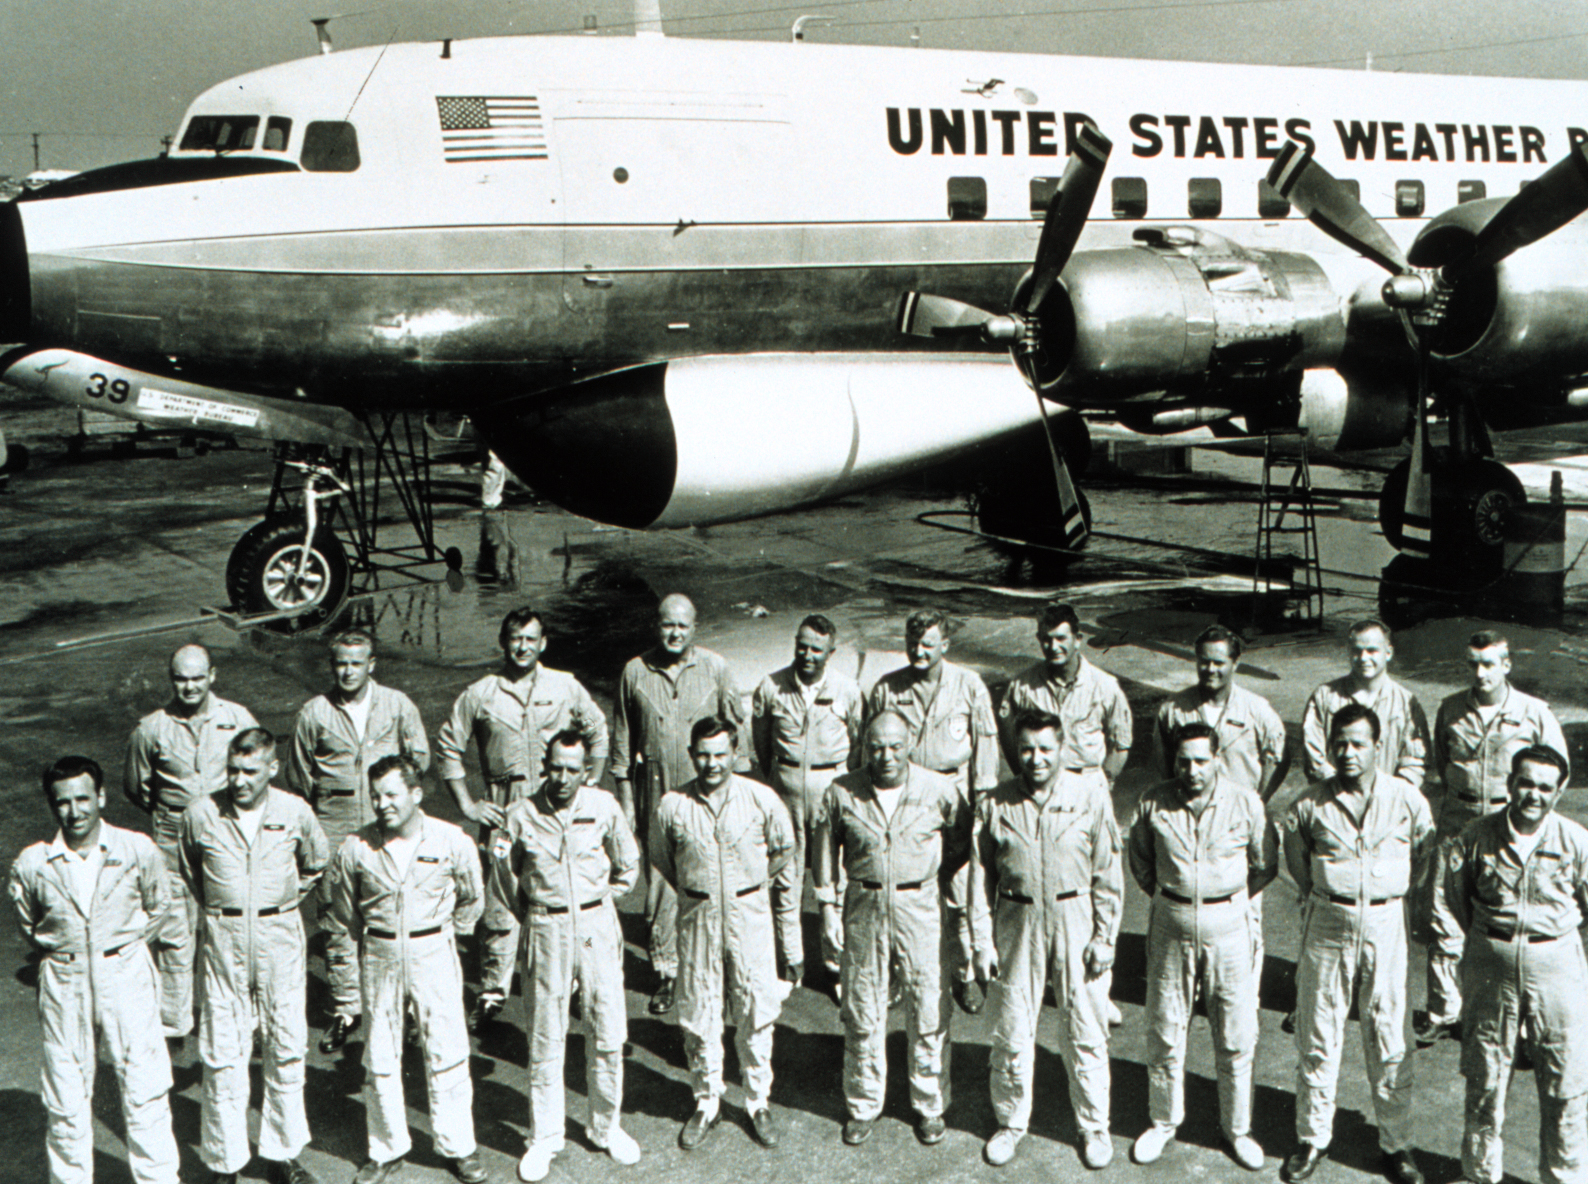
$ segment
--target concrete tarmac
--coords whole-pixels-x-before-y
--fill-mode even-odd
[[[984,542],[918,522],[917,514],[954,505],[951,493],[914,486],[757,522],[655,536],[597,527],[512,492],[503,511],[473,509],[475,472],[453,467],[439,471],[438,533],[465,553],[464,586],[383,592],[361,609],[380,635],[379,679],[412,695],[433,735],[460,689],[494,665],[499,618],[520,603],[540,607],[551,627],[547,663],[574,671],[608,708],[623,661],[650,644],[650,617],[661,594],[686,591],[700,607],[699,642],[726,655],[746,695],[763,674],[789,661],[793,631],[805,612],[826,612],[842,629],[839,663],[867,683],[902,663],[902,619],[916,607],[944,605],[960,623],[950,656],[979,670],[994,690],[1038,657],[1032,616],[1054,594],[1074,602],[1087,629],[1089,658],[1122,679],[1137,721],[1136,746],[1115,794],[1122,819],[1156,775],[1148,763],[1148,728],[1161,698],[1193,680],[1189,643],[1206,624],[1249,618],[1251,581],[1189,556],[1135,543],[1098,544],[1062,586],[1037,582]],[[35,457],[0,503],[0,865],[54,829],[37,784],[40,769],[68,751],[91,755],[107,768],[112,823],[147,829],[120,791],[126,737],[138,718],[167,699],[166,658],[177,644],[198,639],[216,652],[219,695],[243,701],[272,731],[286,733],[301,703],[328,683],[322,642],[185,622],[219,599],[231,544],[260,515],[270,476],[268,455],[244,450],[179,460],[164,454],[68,463],[58,444],[63,412],[11,401],[6,432]],[[732,1086],[727,1120],[698,1152],[680,1152],[675,1137],[692,1106],[677,1025],[645,1013],[650,978],[634,898],[624,903],[631,1020],[623,1123],[645,1152],[639,1168],[622,1170],[584,1140],[581,1036],[571,1038],[568,1060],[570,1138],[550,1180],[798,1181],[1075,1180],[1083,1177],[1048,1008],[1040,1028],[1033,1130],[1012,1165],[994,1170],[980,1156],[994,1125],[986,1088],[988,1017],[956,1015],[949,1136],[934,1149],[913,1140],[899,1032],[890,1037],[889,1101],[871,1142],[856,1150],[842,1146],[841,1030],[831,997],[807,986],[792,993],[776,1033],[774,1104],[785,1136],[776,1152],[756,1146]],[[1151,1168],[1129,1164],[1129,1143],[1147,1124],[1143,1021],[1146,900],[1130,885],[1113,989],[1125,1019],[1112,1038],[1114,1163],[1101,1176],[1233,1181],[1250,1176],[1221,1149],[1208,1029],[1198,1022],[1190,1035],[1187,1116],[1178,1142]],[[1298,755],[1302,705],[1317,683],[1343,673],[1346,627],[1378,606],[1373,574],[1390,557],[1365,504],[1347,503],[1320,523],[1325,567],[1359,574],[1330,576],[1322,630],[1256,632],[1240,677],[1279,709]],[[8,1181],[45,1179],[32,966],[14,927],[0,931],[0,960],[12,970],[0,997],[0,1172]],[[1299,918],[1293,889],[1283,878],[1269,889],[1254,1133],[1269,1157],[1265,1179],[1292,1149],[1295,1049],[1279,1022],[1291,1008]],[[1251,554],[1254,509],[1246,496],[1091,487],[1096,527],[1116,534]],[[308,1106],[314,1141],[304,1160],[326,1182],[347,1180],[366,1157],[358,1040],[337,1058],[311,1047],[327,1019],[318,942],[311,962]],[[513,1180],[526,1126],[526,1045],[516,1001],[474,1054],[477,1135],[495,1179]],[[1554,704],[1580,764],[1587,711],[1577,585],[1571,584],[1564,627],[1509,626],[1516,684]],[[1418,1159],[1431,1184],[1457,1178],[1462,1094],[1457,1045],[1448,1040],[1417,1054]],[[1434,608],[1398,634],[1394,673],[1416,690],[1431,717],[1441,697],[1465,686],[1464,639],[1487,622]],[[1331,1184],[1375,1178],[1377,1152],[1359,1037],[1348,1031],[1331,1159],[1313,1179]],[[197,1158],[200,1071],[191,1041],[175,1063],[174,1117],[186,1180],[207,1178]],[[1511,1092],[1506,1169],[1518,1179],[1537,1180],[1537,1100],[1526,1072]],[[99,1180],[128,1180],[114,1082],[102,1073],[96,1101]],[[407,1083],[416,1144],[403,1180],[449,1179],[429,1140],[423,1077],[411,1055]],[[459,820],[445,788],[435,781],[425,804],[437,817]],[[1272,807],[1278,813],[1304,788],[1298,758]],[[814,912],[806,913],[807,965],[818,965]],[[1421,960],[1414,951],[1411,1000],[1422,1004]],[[1580,795],[1567,793],[1564,813],[1588,820]]]

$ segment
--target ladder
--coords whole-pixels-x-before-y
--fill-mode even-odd
[[[1259,503],[1253,587],[1255,617],[1301,627],[1323,628],[1324,594],[1310,470],[1307,429],[1301,428],[1264,434],[1263,478]],[[1278,450],[1275,441],[1295,437],[1299,444],[1293,457]]]

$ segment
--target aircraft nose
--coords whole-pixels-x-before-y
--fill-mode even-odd
[[[0,205],[0,345],[23,343],[28,340],[31,327],[31,296],[26,243],[21,216],[16,204],[13,200]]]
[[[656,364],[607,374],[572,386],[494,405],[471,416],[483,439],[505,465],[543,497],[574,513],[602,522],[634,529],[649,527],[660,518],[672,498],[678,470],[677,437],[666,397],[666,364]]]

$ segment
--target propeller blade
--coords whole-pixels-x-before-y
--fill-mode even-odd
[[[1268,183],[1326,234],[1361,253],[1391,272],[1408,273],[1411,268],[1399,246],[1346,188],[1313,159],[1312,152],[1293,141],[1287,141],[1268,173]]]
[[[1038,394],[1038,401],[1053,468],[1060,506],[1064,546],[1071,549],[1078,548],[1089,535],[1079,497],[1065,461],[1062,450],[1055,439],[1049,419],[1046,401]]]
[[[1418,382],[1416,419],[1413,432],[1412,448],[1403,513],[1401,551],[1427,559],[1431,554],[1432,499],[1430,458],[1427,434],[1427,415],[1429,347],[1425,340],[1418,350]]]
[[[1580,147],[1557,162],[1503,206],[1474,239],[1470,255],[1447,266],[1442,274],[1453,285],[1472,272],[1493,266],[1514,252],[1549,235],[1588,209],[1588,157]]]
[[[926,337],[956,336],[978,332],[983,325],[993,318],[993,314],[960,301],[924,293],[906,292],[901,299],[897,315],[897,327],[902,334]]]
[[[1087,220],[1113,145],[1092,122],[1086,121],[1078,130],[1075,148],[1049,204],[1037,249],[1033,282],[1023,309],[1028,315],[1039,309],[1071,256]]]

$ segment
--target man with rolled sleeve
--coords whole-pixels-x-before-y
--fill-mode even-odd
[[[168,667],[173,694],[168,704],[144,717],[130,734],[123,790],[136,807],[151,815],[153,837],[166,861],[172,906],[153,950],[161,979],[160,1017],[165,1036],[175,1044],[192,1031],[194,1016],[194,965],[198,910],[178,871],[178,834],[183,813],[189,805],[225,788],[228,745],[239,733],[258,724],[248,709],[212,693],[216,675],[210,652],[202,645],[188,643],[173,653]]]
[[[1433,766],[1443,782],[1443,798],[1436,818],[1441,845],[1454,840],[1468,822],[1503,808],[1509,801],[1507,786],[1513,755],[1527,746],[1544,745],[1563,755],[1568,752],[1562,728],[1546,703],[1517,689],[1508,681],[1511,665],[1508,639],[1493,630],[1483,630],[1469,638],[1466,661],[1471,673],[1471,686],[1444,699],[1437,712],[1433,738]],[[1428,888],[1430,939],[1428,946],[1427,1014],[1414,1028],[1419,1045],[1427,1045],[1455,1032],[1462,1013],[1462,986],[1457,969],[1464,946],[1463,934],[1444,898],[1444,877],[1433,875]]]
[[[164,857],[147,836],[110,825],[101,818],[105,797],[101,766],[87,757],[69,756],[59,760],[42,775],[44,795],[59,826],[54,839],[25,847],[11,867],[8,889],[22,935],[39,956],[37,1007],[43,1038],[41,1085],[46,1118],[46,1153],[50,1184],[92,1184],[94,1153],[93,1083],[101,1054],[116,1075],[126,1139],[128,1167],[136,1184],[178,1184],[178,1153],[171,1126],[169,1057],[158,1025],[151,1022],[159,1006],[159,983],[148,945],[160,931],[171,903]]]
[[[499,669],[470,685],[456,700],[452,713],[436,735],[439,770],[464,816],[480,825],[479,840],[488,879],[508,848],[501,829],[509,805],[528,796],[540,780],[547,742],[559,732],[572,727],[587,739],[594,779],[600,779],[608,753],[607,720],[586,689],[572,674],[544,666],[539,660],[548,642],[541,614],[525,606],[506,614],[498,635],[505,660]],[[471,1031],[480,1031],[501,1012],[511,988],[519,937],[517,924],[501,892],[488,892],[478,943],[480,990],[468,1022]],[[463,756],[471,741],[476,749],[484,791],[476,797],[468,787]]]
[[[376,820],[367,772],[375,762],[392,755],[408,756],[422,772],[430,766],[429,744],[419,712],[407,695],[374,681],[376,659],[373,636],[359,629],[336,635],[329,647],[334,689],[308,701],[299,711],[288,756],[287,781],[310,802],[334,852],[345,838]],[[324,877],[316,897],[319,924],[325,935],[325,962],[334,1015],[319,1048],[326,1053],[338,1052],[361,1023],[360,975],[357,944],[331,909],[331,878]]]
[[[1466,1115],[1462,1154],[1462,1177],[1477,1184],[1497,1184],[1502,1178],[1505,1097],[1519,1040],[1533,1061],[1539,1100],[1539,1175],[1546,1184],[1579,1184],[1588,1172],[1588,982],[1580,930],[1588,916],[1588,829],[1554,812],[1568,779],[1567,758],[1548,746],[1528,746],[1513,754],[1508,807],[1472,821],[1444,851],[1447,902],[1466,937],[1461,962],[1464,1003],[1461,1071],[1466,1080]]]
[[[1213,1035],[1221,1127],[1235,1159],[1250,1171],[1262,1168],[1263,1151],[1249,1133],[1258,1014],[1256,970],[1253,963],[1250,901],[1277,875],[1277,834],[1254,790],[1230,778],[1218,760],[1220,738],[1212,725],[1198,721],[1183,725],[1171,740],[1177,777],[1149,788],[1142,796],[1130,828],[1128,854],[1133,878],[1152,900],[1147,931],[1147,1038],[1149,1127],[1134,1143],[1133,1156],[1137,1163],[1155,1162],[1183,1119],[1185,1046],[1199,979]]]
[[[1058,1018],[1059,1049],[1068,1081],[1070,1103],[1082,1137],[1082,1161],[1093,1170],[1105,1168],[1114,1155],[1109,1133],[1110,1084],[1107,989],[1120,925],[1124,889],[1120,838],[1106,781],[1098,770],[1076,771],[1065,768],[1063,724],[1055,714],[1027,710],[1011,720],[1020,776],[1000,785],[977,806],[971,879],[979,977],[998,982],[991,994],[993,1028],[988,1083],[999,1128],[984,1148],[987,1161],[996,1166],[1010,1162],[1027,1130],[1031,1113],[1036,1032],[1045,986],[1052,981]]]
[[[1365,1065],[1373,1097],[1385,1173],[1396,1184],[1424,1184],[1411,1154],[1413,1061],[1406,1056],[1405,1026],[1408,966],[1405,898],[1417,872],[1434,848],[1434,825],[1426,801],[1413,783],[1376,769],[1383,736],[1376,712],[1357,701],[1331,713],[1330,777],[1310,788],[1287,812],[1282,839],[1286,865],[1305,903],[1297,976],[1297,1151],[1285,1160],[1283,1176],[1293,1183],[1310,1177],[1330,1147],[1345,1026],[1354,1001],[1358,1002]]]
[[[331,858],[322,830],[307,803],[296,795],[270,786],[279,771],[274,737],[263,728],[249,728],[232,740],[227,759],[228,788],[193,804],[183,816],[179,838],[180,869],[201,913],[199,1054],[203,1064],[200,1157],[214,1175],[214,1184],[233,1184],[250,1159],[248,1135],[249,1065],[255,1028],[261,1033],[263,1092],[258,1153],[270,1163],[266,1177],[274,1184],[314,1184],[314,1177],[296,1158],[310,1140],[303,1100],[307,1039],[305,1012],[306,952],[300,906]]]
[[[733,724],[719,717],[706,717],[692,726],[689,746],[697,778],[665,796],[655,810],[649,845],[654,869],[678,893],[678,1012],[697,1108],[680,1132],[679,1145],[686,1151],[697,1148],[720,1121],[725,1010],[736,1027],[735,1040],[753,1133],[762,1146],[775,1147],[780,1139],[770,1108],[773,1031],[784,999],[802,971],[798,903],[792,896],[789,869],[794,843],[791,819],[780,799],[769,787],[734,774],[735,742]],[[782,948],[786,982],[778,979],[778,946]]]
[[[828,787],[836,777],[857,765],[865,700],[856,681],[827,667],[837,641],[837,628],[827,617],[814,613],[803,620],[796,633],[794,663],[765,677],[753,695],[751,728],[754,751],[764,777],[782,797],[795,827],[796,850],[791,871],[796,899],[802,899],[807,860],[814,866],[812,835]],[[823,960],[831,972],[838,973],[842,932],[824,930]]]
[[[645,887],[645,916],[650,960],[658,981],[648,1005],[649,1014],[662,1015],[673,1009],[679,962],[676,937],[678,909],[676,894],[666,878],[651,873],[655,861],[647,850],[657,809],[667,793],[684,785],[696,776],[690,753],[691,727],[704,718],[718,717],[732,724],[736,735],[743,722],[743,706],[725,659],[695,641],[697,611],[688,597],[675,593],[664,597],[657,610],[657,646],[630,660],[622,672],[614,711],[612,767],[619,802],[640,846]]]
[[[950,777],[969,808],[997,784],[998,762],[997,729],[990,696],[983,680],[974,672],[946,659],[950,644],[948,615],[938,610],[918,610],[907,619],[905,627],[907,666],[883,676],[873,687],[868,700],[868,718],[889,710],[899,713],[910,730],[909,761]],[[969,1015],[981,1012],[985,997],[974,975],[967,875],[962,869],[947,892],[953,937],[950,972],[954,999]]]
[[[881,1111],[886,1091],[886,1050],[891,972],[896,975],[905,1001],[911,1103],[917,1113],[916,1134],[921,1143],[934,1146],[944,1138],[951,1012],[943,975],[944,934],[941,885],[963,865],[968,854],[971,821],[968,805],[948,778],[908,762],[909,726],[899,714],[887,711],[873,717],[865,729],[865,768],[838,778],[827,791],[815,830],[816,888],[825,928],[842,952],[840,1017],[845,1027],[843,1089],[849,1112],[842,1139],[851,1146],[866,1142]],[[842,879],[842,920],[838,915]]]
[[[355,1184],[382,1184],[398,1170],[411,1147],[402,1077],[404,1015],[413,1014],[423,1058],[434,1143],[461,1184],[481,1184],[489,1178],[478,1157],[473,1123],[469,1041],[465,1023],[462,979],[455,938],[471,933],[483,906],[483,885],[477,850],[460,828],[422,812],[422,771],[414,759],[395,753],[376,760],[367,770],[375,820],[343,839],[330,869],[332,908],[348,933],[358,935],[363,951],[361,988],[370,1025],[366,1041],[364,1090],[369,1158],[355,1177]]]
[[[1303,760],[1308,781],[1322,781],[1335,775],[1336,770],[1331,758],[1332,718],[1352,702],[1371,709],[1379,720],[1382,739],[1377,748],[1384,772],[1421,788],[1425,777],[1430,741],[1426,714],[1413,693],[1387,673],[1394,654],[1392,632],[1382,621],[1369,618],[1354,623],[1349,632],[1350,673],[1320,685],[1309,698],[1303,714]]]

